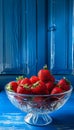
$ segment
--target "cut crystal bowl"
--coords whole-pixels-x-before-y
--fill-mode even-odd
[[[6,88],[7,84],[5,87],[5,90],[8,97],[12,104],[21,110],[27,113],[27,114],[24,118],[25,122],[27,122],[29,124],[37,126],[41,126],[46,125],[52,122],[52,118],[49,115],[60,108],[66,103],[70,96],[73,88],[71,85],[70,90],[66,91],[62,93],[50,95],[33,95],[21,94],[10,91],[9,92]]]

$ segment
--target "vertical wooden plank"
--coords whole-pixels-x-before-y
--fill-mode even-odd
[[[16,55],[17,61],[17,71],[19,71],[19,73],[24,74],[26,73],[26,25],[25,21],[26,17],[26,12],[25,14],[26,10],[26,0],[18,0],[16,1],[14,0],[13,5],[14,3],[13,8],[14,6],[13,15],[14,21],[13,19],[14,25],[13,23],[14,29],[13,27],[13,32],[17,32],[15,33],[14,34],[14,40],[16,40],[16,45],[15,54],[16,54],[18,55]],[[17,54],[16,52],[16,48],[17,50]]]
[[[3,0],[0,0],[0,74],[3,70]]]
[[[37,60],[36,57],[37,59],[36,54],[36,0],[26,0],[26,7],[27,11],[26,18],[27,22],[26,20],[27,26],[27,74],[30,76],[36,74],[36,64]]]
[[[67,47],[69,43],[68,38],[68,33],[69,33],[68,29],[67,29],[69,25],[68,24],[69,22],[68,21],[67,12],[68,14],[67,9],[67,4],[68,0],[67,1],[65,0],[61,0],[63,1],[56,0],[55,6],[56,10],[55,8],[56,12],[56,28],[57,26],[56,35],[56,39],[55,54],[55,68],[58,69],[67,69],[67,61],[68,63],[67,59],[68,61],[67,56]],[[60,12],[60,16],[59,14]],[[60,8],[57,8],[58,7]]]
[[[72,42],[73,38],[72,36],[73,22],[73,18],[74,20],[73,15],[73,8],[74,8],[73,4],[74,0],[72,1],[73,0],[69,0],[69,9],[68,7],[69,13],[69,50],[68,48],[69,52],[68,55],[69,59],[68,62],[69,68],[71,71],[71,75],[72,73],[73,66],[72,66],[74,61],[73,60],[73,40]]]
[[[22,9],[21,7],[21,33],[20,31],[21,35],[21,62],[20,60],[21,64],[22,72],[23,74],[27,73],[27,19],[26,21],[27,17],[27,13],[26,0],[22,0],[21,3],[22,7],[21,5]]]
[[[15,70],[19,70],[20,72],[20,49],[21,51],[20,44],[21,40],[20,39],[20,23],[21,25],[20,20],[20,13],[21,9],[20,11],[21,5],[21,4],[20,0],[15,0],[17,1],[13,0],[12,1],[12,14],[11,18],[12,22],[12,29],[11,27],[12,33],[11,38],[13,39],[12,42],[13,42],[11,46],[12,46],[12,54],[11,54],[13,61],[13,66],[12,67],[17,69]]]
[[[55,30],[56,32],[55,28],[56,24],[55,23],[55,18],[56,20],[55,15],[55,0],[48,0],[48,66],[50,69],[51,71],[55,66],[54,67],[55,61],[55,32],[56,34]]]
[[[71,73],[72,65],[72,53],[71,55],[72,49],[71,38],[71,34],[70,34],[72,29],[71,27],[72,23],[71,14],[72,16],[71,8],[72,8],[69,0],[64,0],[60,2],[62,3],[59,3],[59,0],[57,0],[56,11],[57,16],[55,17],[58,17],[58,11],[57,7],[59,4],[60,11],[59,24],[58,24],[58,20],[56,18],[56,24],[58,25],[60,26],[57,26],[58,28],[57,32],[56,30],[56,56],[55,54],[56,59],[55,64],[60,64],[54,67],[56,67],[56,69],[58,68],[60,70],[64,70],[60,72],[63,73]],[[61,49],[57,49],[58,47]],[[60,56],[57,55],[59,54]]]
[[[42,68],[43,68],[44,65],[47,64],[47,59],[46,55],[48,54],[46,54],[47,52],[46,48],[47,50],[47,38],[46,40],[47,36],[46,38],[47,32],[47,28],[46,30],[47,24],[46,26],[47,22],[46,24],[47,20],[46,9],[46,0],[37,0],[37,71]]]
[[[71,37],[70,33],[72,29],[71,24],[72,23],[71,18],[72,12],[70,12],[71,10],[71,6],[69,4],[69,0],[61,0],[63,1],[55,0],[48,0],[49,6],[48,13],[49,11],[48,18],[48,27],[50,27],[52,25],[56,25],[56,29],[55,33],[54,30],[49,31],[48,38],[48,48],[49,48],[51,52],[47,54],[52,58],[48,59],[50,68],[51,68],[54,73],[59,73],[61,74],[66,73],[68,73],[66,74],[71,73],[72,63],[72,55],[71,50],[72,52],[71,48],[72,50],[71,45],[72,47],[71,42]],[[52,36],[52,32],[54,33],[54,37],[53,38]],[[52,3],[52,7],[51,9],[51,5]],[[55,9],[55,13],[53,12]],[[50,40],[51,38],[52,37],[52,40]]]
[[[72,51],[73,53],[72,46],[72,28],[73,28],[72,24],[73,18],[72,20],[73,16],[73,1],[69,0],[65,0],[65,12],[66,26],[66,32],[65,30],[66,35],[65,33],[66,37],[65,36],[66,40],[66,48],[67,52],[66,56],[67,60],[65,61],[67,61],[66,65],[66,69],[64,70],[67,70],[67,73],[70,74],[72,73],[72,59],[73,61],[72,56]]]
[[[73,11],[72,24],[72,73],[74,76],[74,0],[73,1],[73,5],[72,3]]]
[[[3,7],[4,16],[3,14],[4,19],[3,17],[4,23],[3,21],[4,25],[3,24],[4,28],[3,26],[4,30],[4,40],[3,38],[4,42],[4,61],[3,65],[4,63],[4,68],[5,68],[3,73],[21,73],[19,72],[20,70],[20,45],[19,47],[20,41],[20,25],[19,27],[20,23],[20,0],[8,0],[8,2],[5,0],[4,0]]]
[[[12,4],[11,0],[10,1],[8,0],[8,2],[5,1],[7,0],[4,0],[3,7],[4,13],[3,18],[4,16],[4,26],[3,24],[4,28],[3,26],[4,30],[4,35],[3,33],[4,37],[4,40],[3,38],[4,42],[4,57],[5,57],[4,61],[5,67],[4,65],[5,69],[8,68],[12,68],[10,67],[14,65],[10,65],[12,64],[13,57],[12,59],[11,54],[13,49],[12,46]],[[8,5],[9,3],[9,7]]]

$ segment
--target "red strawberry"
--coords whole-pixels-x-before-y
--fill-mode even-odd
[[[44,82],[48,82],[50,78],[50,74],[51,76],[49,69],[48,71],[47,66],[43,66],[45,67],[39,71],[38,74],[39,79]]]
[[[56,87],[52,89],[51,94],[56,94],[64,92],[63,91],[61,88],[56,86]]]
[[[43,99],[44,101],[43,97],[39,96],[38,97],[34,97],[33,99],[33,103],[34,101],[36,105],[37,103],[36,108],[40,108],[42,105]]]
[[[50,97],[50,101],[53,102],[54,101],[58,101],[59,99],[59,97],[58,96],[54,96],[54,95]]]
[[[50,104],[51,107],[52,103],[54,104],[54,102],[59,100],[59,97],[57,96],[52,95],[52,97],[51,95],[48,99],[48,97],[44,100],[46,101],[46,105],[49,104]]]
[[[44,82],[40,81],[39,81],[34,84],[33,85],[31,88],[33,94],[49,94],[49,93],[46,86]]]
[[[59,81],[57,85],[61,87],[62,89],[66,91],[70,89],[70,81],[69,83],[68,79],[66,79],[65,77]]]
[[[39,78],[36,76],[31,76],[30,80],[32,84],[33,84],[38,81],[39,81]]]
[[[41,103],[43,101],[43,97],[39,96],[38,97],[34,97],[33,100],[35,103]]]
[[[46,86],[49,92],[50,93],[54,86],[54,83],[49,81],[49,82],[46,83]]]
[[[19,85],[23,78],[23,76],[20,76],[16,77],[17,84]]]
[[[10,87],[10,89],[14,91],[15,93],[17,90],[18,85],[17,82],[13,81],[12,81],[8,84]]]
[[[21,84],[25,85],[25,84],[30,86],[31,84],[31,82],[29,78],[23,78],[20,83]]]
[[[53,75],[50,75],[49,81],[54,82],[55,82],[55,79]]]
[[[31,94],[31,90],[29,86],[25,85],[19,85],[17,88],[17,93],[26,94]]]

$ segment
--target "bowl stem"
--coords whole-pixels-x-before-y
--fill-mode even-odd
[[[33,113],[28,113],[25,117],[24,119],[26,123],[37,126],[43,126],[51,123],[52,121],[52,119],[48,114],[44,113],[46,114]]]

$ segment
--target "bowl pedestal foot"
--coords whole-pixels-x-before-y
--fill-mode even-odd
[[[52,122],[52,118],[47,114],[43,114],[33,113],[28,113],[25,117],[24,119],[26,123],[37,126],[43,126],[51,123]]]

